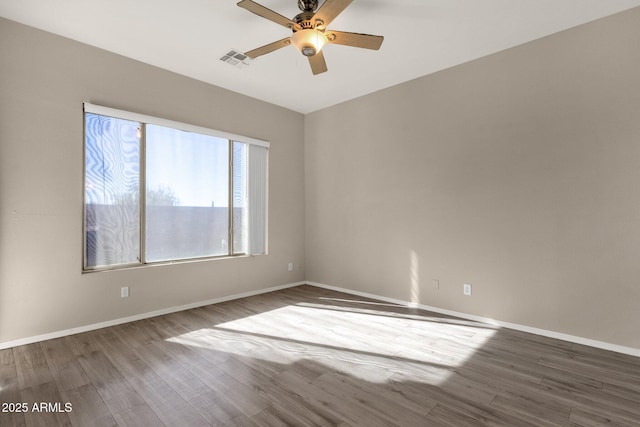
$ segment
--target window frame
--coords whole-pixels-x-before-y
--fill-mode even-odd
[[[268,254],[268,208],[269,152],[270,145],[268,141],[185,123],[127,111],[83,102],[83,170],[82,189],[83,193],[82,236],[82,273],[117,270],[152,266],[225,259]],[[201,134],[227,140],[228,146],[228,163],[229,167],[228,180],[228,240],[229,244],[227,254],[156,261],[146,261],[146,125],[156,125],[181,131]],[[118,264],[91,266],[87,266],[87,195],[86,191],[87,169],[87,150],[86,113],[141,123],[139,155],[139,216],[138,220],[139,228],[139,254],[137,262]],[[233,161],[233,147],[235,142],[246,144],[248,151],[251,145],[265,148],[264,181],[264,210],[262,219],[264,224],[264,251],[259,253],[250,253],[250,247],[247,253],[236,253],[234,247]]]

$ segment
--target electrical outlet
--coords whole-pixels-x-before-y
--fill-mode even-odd
[[[129,297],[129,287],[127,286],[125,287],[121,287],[121,298],[125,298]]]
[[[433,284],[435,289],[438,290],[439,290],[440,286],[439,284],[439,280],[437,279],[433,279]]]
[[[472,294],[472,285],[470,284],[464,284],[463,287],[463,292],[465,296],[471,296]]]
[[[288,271],[290,272],[294,270],[294,263],[290,262],[289,264],[288,262]]]

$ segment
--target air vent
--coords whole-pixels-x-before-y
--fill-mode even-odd
[[[238,68],[243,68],[251,64],[252,59],[247,56],[243,53],[238,50],[230,49],[227,53],[220,58],[220,60]]]

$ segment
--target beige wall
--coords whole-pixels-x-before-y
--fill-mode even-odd
[[[218,88],[6,20],[0,20],[0,343],[176,306],[304,280],[304,269],[287,272],[288,261],[304,266],[304,226],[303,115]],[[270,141],[269,256],[212,261],[103,273],[81,274],[82,248],[82,209],[83,101],[189,123]],[[120,286],[131,286],[131,297],[120,300]]]
[[[640,123],[640,8],[622,13],[305,116],[306,230],[307,280],[360,291],[640,349]],[[462,283],[473,283],[473,297],[463,297]],[[434,288],[432,279],[440,279],[440,290]]]

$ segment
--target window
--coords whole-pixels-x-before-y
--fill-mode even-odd
[[[84,252],[84,270],[93,270],[190,259],[266,253],[267,179],[268,143],[217,131],[85,103]]]

